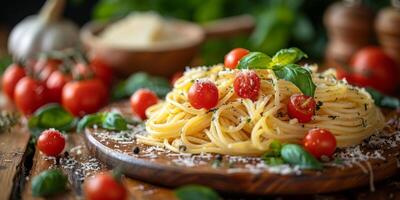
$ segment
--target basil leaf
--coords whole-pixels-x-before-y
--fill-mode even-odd
[[[266,164],[274,166],[276,165],[280,165],[285,163],[283,159],[281,157],[281,153],[282,145],[279,140],[275,140],[270,143],[269,150],[263,154],[261,158],[263,159]]]
[[[322,168],[322,164],[315,158],[309,153],[306,151],[300,146],[296,144],[287,144],[282,147],[281,152],[282,159],[286,162],[290,164],[298,166],[302,169],[312,169],[321,170]]]
[[[179,188],[175,190],[175,194],[179,200],[217,200],[221,199],[217,193],[213,190],[207,187],[198,185],[187,185],[189,186],[184,186]]]
[[[119,114],[114,112],[110,113],[107,113],[104,118],[102,125],[102,127],[108,130],[126,130],[128,129],[127,125],[127,121]]]
[[[313,82],[311,74],[311,72],[305,68],[302,67],[296,64],[287,64],[289,65],[282,66],[273,70],[278,78],[286,80],[291,82],[297,86],[302,92],[304,94],[311,97],[314,97],[316,86]]]
[[[98,125],[103,129],[120,131],[129,129],[128,128],[127,126],[128,122],[118,113],[112,112],[110,113],[99,113],[87,115],[82,118],[79,122],[77,128],[77,132],[81,132],[85,129],[84,128],[89,126]]]
[[[270,67],[272,67],[276,65],[281,65],[293,64],[297,62],[303,58],[307,58],[307,56],[304,52],[297,48],[293,47],[291,48],[279,50],[272,58],[272,62],[269,63]]]
[[[263,53],[259,52],[250,52],[249,54],[244,57],[240,60],[237,68],[240,69],[264,69],[268,68],[270,61],[271,63],[271,58],[267,55]]]
[[[28,121],[28,126],[32,134],[38,137],[42,131],[46,129],[53,128],[62,131],[70,131],[76,125],[77,119],[68,112],[62,107],[58,104],[47,104],[38,109],[34,114]]]
[[[366,90],[371,96],[374,100],[374,102],[377,106],[389,108],[396,109],[396,108],[400,108],[400,100],[397,98],[389,96],[383,94],[378,91],[371,88],[366,88]]]
[[[33,178],[32,183],[32,192],[33,196],[38,197],[45,197],[63,192],[66,190],[67,186],[67,177],[58,169],[52,169],[43,172]]]
[[[116,100],[116,99],[120,99],[126,97],[128,97],[138,90],[138,89],[145,88],[152,90],[157,96],[161,98],[165,97],[167,93],[171,90],[171,86],[168,80],[162,77],[154,76],[152,76],[146,73],[142,72],[139,72],[132,75],[126,80],[117,85],[112,91],[113,91],[112,97]]]

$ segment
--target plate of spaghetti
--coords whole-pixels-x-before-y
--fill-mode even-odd
[[[174,84],[173,88],[163,99],[159,99],[148,89],[140,89],[134,94],[129,102],[114,103],[105,108],[103,112],[86,116],[80,121],[78,129],[84,131],[89,149],[101,160],[114,167],[120,167],[126,175],[146,181],[168,186],[178,186],[186,184],[200,184],[209,186],[221,191],[254,194],[303,194],[329,192],[341,190],[369,184],[374,191],[374,181],[382,180],[395,174],[400,166],[399,151],[400,147],[399,116],[395,111],[386,110],[384,115],[376,98],[377,92],[349,85],[345,80],[337,80],[333,69],[318,73],[316,65],[302,65],[295,64],[307,55],[297,48],[282,49],[272,57],[260,52],[250,52],[244,49],[234,49],[225,58],[225,63],[207,67],[188,68]],[[136,120],[138,115],[142,120]]]

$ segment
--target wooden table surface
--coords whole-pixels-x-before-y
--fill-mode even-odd
[[[40,152],[35,150],[34,145],[29,145],[30,136],[28,131],[25,126],[21,125],[13,128],[9,133],[4,133],[0,134],[0,186],[3,190],[0,193],[0,200],[13,199],[41,199],[35,198],[31,195],[31,181],[33,177],[41,172],[50,168],[60,168],[68,175],[69,181],[69,190],[62,194],[53,197],[50,199],[84,199],[84,195],[82,189],[82,184],[85,178],[101,171],[108,170],[106,166],[88,153],[84,142],[83,135],[74,133],[68,134],[68,146],[65,153],[57,159],[44,156]],[[370,192],[369,187],[358,188],[333,194],[320,194],[304,196],[298,196],[294,199],[338,199],[342,200],[349,199],[361,199],[365,200],[386,199],[400,199],[400,175],[375,184],[376,192]],[[130,199],[141,200],[161,200],[176,199],[174,195],[173,188],[166,188],[125,177],[123,183],[129,191]],[[278,196],[248,197],[235,194],[220,194],[226,199],[293,199],[293,196]],[[8,103],[0,95],[0,109],[13,109],[13,106]]]

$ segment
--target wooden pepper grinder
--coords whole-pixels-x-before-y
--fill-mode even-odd
[[[375,23],[375,27],[377,34],[379,42],[386,52],[388,54],[395,59],[400,67],[400,0],[392,0],[392,7],[388,7],[380,11],[377,16]]]
[[[371,36],[373,35],[373,22],[372,24],[373,16],[372,12],[362,5],[360,0],[348,0],[335,3],[328,8],[324,16],[324,23],[327,29],[329,41],[325,51],[325,66],[332,67],[344,66],[342,64],[347,64],[351,56],[359,49],[369,44]]]

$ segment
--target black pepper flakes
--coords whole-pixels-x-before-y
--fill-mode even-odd
[[[187,148],[185,145],[180,145],[179,147],[179,151],[182,152],[186,152]]]
[[[327,117],[333,120],[334,120],[339,116],[330,115]]]
[[[365,111],[369,110],[368,109],[368,104],[365,103],[364,106]]]
[[[322,101],[318,101],[316,105],[316,109],[317,111],[320,110],[320,107],[323,106],[323,102]]]
[[[133,150],[134,155],[135,154],[139,154],[140,150],[140,149],[137,145]]]

